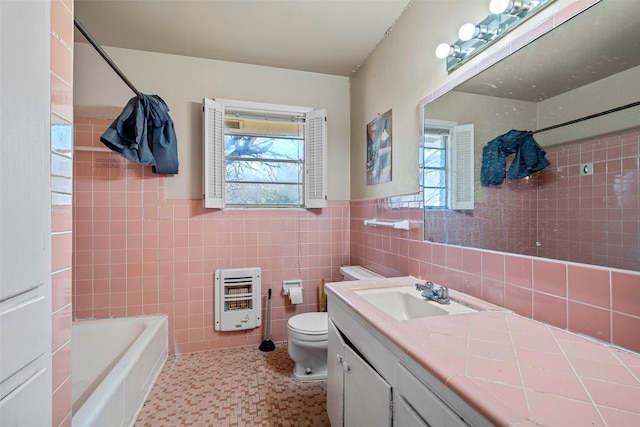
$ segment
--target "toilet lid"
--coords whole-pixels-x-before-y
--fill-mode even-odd
[[[296,331],[302,332],[306,334],[327,334],[328,330],[328,312],[312,312],[310,313],[306,313],[295,315],[288,320],[288,327]]]

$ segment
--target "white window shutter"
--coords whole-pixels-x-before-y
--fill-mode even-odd
[[[204,152],[203,159],[204,163],[203,168],[204,181],[203,186],[204,195],[203,196],[205,208],[216,208],[220,209],[224,208],[224,106],[219,102],[205,98],[203,102],[203,148]]]
[[[451,167],[450,184],[450,197],[449,208],[453,210],[472,210],[474,207],[474,128],[473,124],[454,126],[452,139],[450,163]]]
[[[305,134],[305,208],[320,208],[327,207],[327,134],[326,111],[322,109],[313,111],[306,113]]]

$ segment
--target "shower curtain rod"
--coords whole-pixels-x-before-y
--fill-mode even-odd
[[[563,123],[551,126],[534,131],[530,133],[534,134],[551,130],[569,125],[584,121],[602,116],[630,108],[640,105],[640,101],[632,103],[618,107],[598,113],[587,116],[577,119],[573,120]]]
[[[144,98],[143,97],[142,93],[136,89],[132,83],[129,80],[122,72],[103,49],[87,31],[77,18],[74,15],[74,24],[75,26],[98,52],[103,58],[118,75],[136,95],[140,99]]]

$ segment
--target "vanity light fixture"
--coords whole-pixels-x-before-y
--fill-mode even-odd
[[[483,25],[475,25],[471,23],[467,23],[462,25],[458,33],[459,39],[462,41],[468,41],[472,39],[485,39],[491,37],[493,34],[489,30],[487,26]]]
[[[482,50],[507,32],[554,0],[491,0],[489,6],[490,14],[477,24],[468,23],[463,25],[458,32],[459,39],[454,44],[444,43],[439,44],[436,49],[436,56],[441,59],[446,59],[446,65],[447,71],[451,71]]]
[[[491,13],[499,15],[505,13],[513,15],[521,13],[529,10],[539,2],[531,0],[491,0],[489,7]]]
[[[491,0],[489,6],[490,12],[493,14],[500,14],[506,11],[509,5],[510,1],[508,0]]]
[[[449,57],[459,57],[462,53],[460,46],[454,45],[450,45],[447,43],[440,43],[436,49],[436,56],[441,59]]]

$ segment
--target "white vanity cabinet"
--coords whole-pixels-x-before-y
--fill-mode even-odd
[[[327,411],[330,423],[332,427],[343,426],[344,402],[344,373],[342,364],[344,360],[344,342],[340,337],[336,327],[330,319],[328,325],[327,382]]]
[[[396,381],[396,394],[398,398],[394,403],[394,425],[406,427],[418,426],[463,427],[468,425],[461,417],[439,398],[437,394],[428,387],[423,381],[419,379],[401,363],[398,363],[398,367]]]
[[[412,427],[431,427],[426,422],[408,403],[403,397],[396,392],[394,392],[393,426]]]
[[[332,427],[345,426],[353,427],[386,426],[391,426],[391,406],[392,400],[391,387],[359,353],[350,342],[344,340],[334,323],[329,320],[328,345],[328,351],[327,410]]]
[[[415,427],[422,426],[441,427],[488,426],[492,425],[466,402],[377,330],[365,319],[357,314],[346,304],[329,293],[328,368],[327,391],[327,412],[332,427],[385,426]]]

